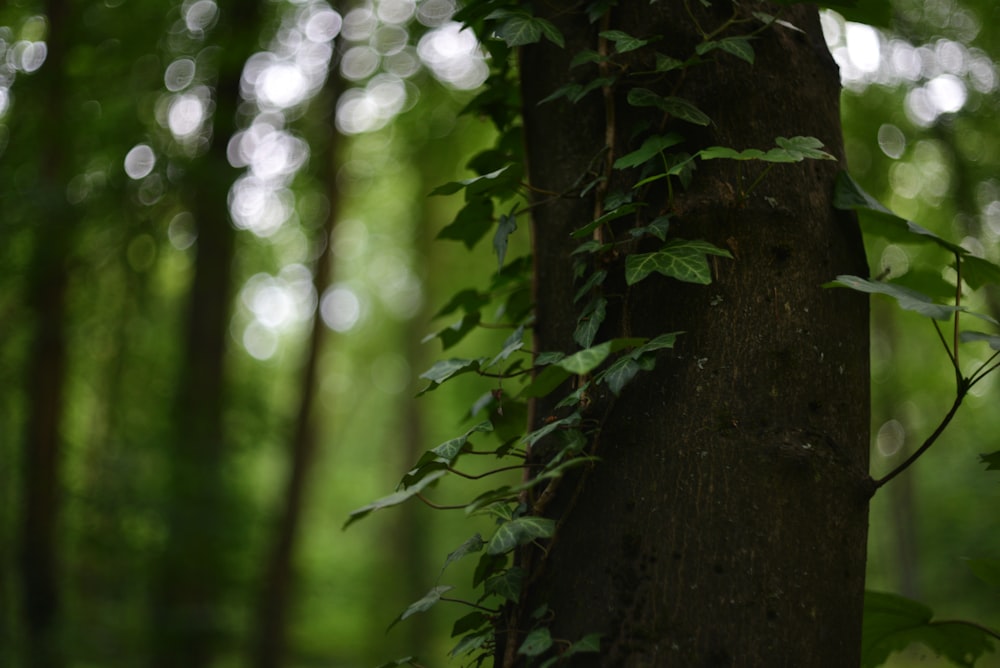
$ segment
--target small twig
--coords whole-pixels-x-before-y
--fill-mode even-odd
[[[461,604],[478,609],[491,614],[499,614],[499,610],[486,607],[464,600],[451,598],[442,596],[438,599],[441,601],[452,602]]]
[[[929,449],[940,436],[956,414],[970,387],[970,380],[961,379],[954,402],[948,412],[934,431],[914,453],[888,474],[875,481],[873,489],[877,490],[905,470]]]
[[[467,504],[459,505],[440,505],[433,502],[426,498],[423,494],[418,493],[414,496],[428,506],[436,510],[463,510],[467,508]]]
[[[525,467],[521,465],[514,465],[495,469],[478,475],[468,474],[462,472],[449,466],[447,470],[452,473],[461,477],[471,480],[477,480],[502,472],[512,470],[520,470]]]

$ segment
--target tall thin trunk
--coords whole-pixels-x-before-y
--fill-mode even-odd
[[[221,4],[218,42],[223,46],[212,124],[211,144],[206,155],[192,164],[186,186],[190,191],[189,206],[197,225],[196,260],[188,300],[183,353],[174,402],[173,435],[167,498],[168,540],[160,561],[152,601],[153,611],[152,666],[166,668],[203,668],[212,664],[224,629],[220,608],[230,570],[228,561],[232,557],[233,509],[224,469],[229,455],[222,417],[226,405],[225,358],[229,330],[235,233],[228,212],[227,193],[238,173],[227,161],[226,146],[236,127],[236,113],[240,100],[240,78],[245,60],[255,47],[258,24],[258,5],[231,2]]]
[[[311,468],[315,459],[316,437],[313,410],[315,400],[319,359],[327,329],[319,314],[317,305],[300,380],[300,397],[293,432],[288,444],[289,469],[282,498],[283,505],[276,522],[272,546],[265,567],[260,598],[257,604],[252,663],[259,668],[277,668],[283,664],[287,641],[287,622],[294,592],[294,555],[299,533]],[[330,283],[333,270],[333,236],[340,208],[341,196],[336,179],[339,142],[340,136],[334,128],[333,117],[341,81],[331,74],[331,79],[319,100],[325,125],[329,127],[330,134],[323,151],[314,157],[320,162],[322,182],[326,184],[330,205],[325,224],[318,234],[315,243],[322,247],[314,272],[313,284],[317,296],[321,297]]]
[[[45,131],[34,139],[42,144],[36,211],[40,232],[36,235],[28,306],[34,314],[34,343],[28,363],[26,384],[29,409],[23,444],[23,520],[20,545],[21,601],[26,644],[26,665],[42,668],[54,668],[63,664],[62,645],[57,635],[59,602],[58,536],[60,473],[67,349],[66,338],[66,294],[69,277],[69,256],[72,249],[76,219],[65,197],[69,158],[65,129],[70,122],[65,116],[65,53],[71,22],[67,0],[50,0],[46,8],[49,25],[47,60],[34,83],[39,93],[37,112],[42,120],[36,127]]]
[[[602,461],[590,472],[565,481],[550,511],[561,523],[544,555],[535,554],[520,615],[512,612],[505,646],[517,648],[533,612],[544,602],[552,611],[551,635],[572,641],[592,632],[603,634],[601,655],[578,662],[580,666],[851,666],[859,663],[868,497],[868,312],[865,298],[819,287],[840,273],[867,273],[859,231],[854,220],[833,210],[831,198],[837,164],[808,162],[774,168],[748,198],[738,198],[740,174],[732,161],[700,162],[688,189],[650,195],[650,210],[672,215],[670,233],[686,239],[705,239],[734,255],[715,263],[710,287],[684,284],[655,276],[628,288],[620,258],[609,265],[609,315],[602,336],[652,336],[683,330],[674,352],[661,355],[656,370],[635,380],[617,399],[598,386],[583,419],[600,423],[595,450]],[[720,54],[679,77],[648,78],[644,86],[691,101],[714,121],[704,129],[672,120],[667,126],[686,137],[681,149],[691,153],[710,145],[768,149],[778,137],[815,136],[841,157],[838,72],[825,47],[816,10],[796,5],[781,16],[805,32],[775,25],[754,39],[754,65]],[[543,44],[524,48],[522,64],[526,146],[533,185],[544,191],[563,192],[587,171],[609,137],[616,158],[638,147],[629,143],[643,119],[618,88],[607,108],[597,93],[576,104],[538,102],[565,83],[569,60],[577,50],[596,47],[598,28],[572,11],[547,14],[567,38],[565,51]],[[536,349],[570,351],[575,323],[570,232],[593,217],[594,201],[567,199],[534,210],[538,300]],[[698,40],[688,9],[709,29],[722,24],[733,5],[670,2],[619,4],[609,26],[640,37],[661,36],[656,48],[680,60],[693,53]],[[553,407],[543,403],[537,419],[545,419]],[[610,188],[630,188],[615,177]]]

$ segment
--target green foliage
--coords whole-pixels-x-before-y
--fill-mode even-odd
[[[998,638],[997,634],[967,623],[950,621],[933,621],[933,612],[926,606],[898,595],[868,591],[865,596],[865,621],[863,637],[862,668],[872,668],[883,664],[892,652],[905,650],[913,643],[920,642],[937,654],[945,657],[956,665],[972,668],[982,655],[992,650],[991,638]]]

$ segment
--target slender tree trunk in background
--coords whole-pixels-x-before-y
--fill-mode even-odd
[[[166,668],[202,668],[211,665],[219,645],[222,623],[221,604],[231,570],[233,520],[229,515],[233,509],[224,467],[229,457],[223,422],[225,403],[225,356],[228,339],[232,284],[231,271],[236,236],[227,209],[227,193],[238,173],[227,161],[226,146],[236,127],[235,118],[240,99],[240,77],[245,59],[256,49],[258,29],[257,4],[221,3],[217,42],[222,48],[209,152],[191,165],[186,185],[191,191],[189,205],[198,228],[193,280],[190,286],[183,355],[174,404],[174,449],[169,458],[167,509],[168,539],[160,560],[153,596],[153,635],[151,666]]]
[[[551,513],[562,522],[545,558],[533,557],[543,570],[530,585],[515,628],[523,632],[528,614],[544,602],[553,610],[552,637],[574,640],[593,632],[603,633],[601,656],[579,660],[579,666],[857,666],[859,659],[867,526],[869,398],[867,301],[861,295],[819,287],[840,273],[868,274],[856,221],[831,207],[837,163],[811,161],[774,168],[745,202],[738,199],[739,174],[733,161],[700,162],[688,189],[675,190],[670,233],[686,239],[705,239],[734,254],[713,264],[714,284],[700,287],[654,276],[628,289],[620,260],[609,268],[609,311],[603,336],[652,336],[682,330],[674,351],[661,356],[655,370],[632,383],[617,400],[597,390],[585,418],[602,422],[595,453],[603,460],[590,472],[564,481]],[[690,100],[714,120],[706,129],[672,121],[667,127],[683,134],[688,153],[710,145],[768,149],[778,136],[812,135],[841,158],[838,72],[825,46],[815,9],[796,5],[780,15],[805,33],[775,25],[754,40],[755,65],[724,55],[688,71],[682,80],[668,76],[645,86]],[[636,147],[629,141],[642,116],[625,102],[626,89],[615,91],[613,119],[596,92],[575,106],[537,103],[566,82],[569,58],[582,48],[596,48],[598,27],[576,13],[553,11],[549,17],[567,37],[565,51],[545,43],[525,48],[521,65],[529,170],[534,187],[563,192],[588,170],[609,136],[617,158]],[[575,323],[570,232],[593,218],[594,201],[563,199],[534,211],[538,299],[535,349],[571,351]],[[620,3],[608,26],[641,37],[661,35],[656,48],[671,56],[686,59],[698,42],[686,5],[708,31],[723,23],[732,9],[729,3]],[[553,407],[542,403],[535,420],[544,420]],[[666,200],[662,191],[649,207],[658,212]],[[749,182],[763,167],[750,165]]]
[[[294,430],[288,445],[289,469],[269,556],[265,567],[260,596],[257,606],[251,664],[259,668],[277,668],[283,665],[286,652],[288,618],[294,595],[294,558],[311,470],[315,459],[316,431],[313,410],[318,384],[317,376],[322,343],[328,333],[317,304],[300,382],[300,396]],[[322,180],[327,186],[329,209],[323,229],[317,233],[316,246],[322,250],[316,262],[313,283],[317,298],[321,298],[330,283],[333,272],[333,236],[340,209],[341,195],[337,183],[338,151],[341,138],[334,125],[334,117],[340,86],[340,79],[332,74],[325,91],[314,103],[322,106],[322,125],[329,130],[324,149],[312,156],[319,162]]]
[[[58,526],[60,502],[60,471],[66,366],[66,293],[69,276],[69,256],[77,220],[65,197],[69,158],[65,132],[70,120],[65,116],[64,89],[65,54],[71,21],[66,0],[50,0],[46,8],[49,26],[47,60],[33,83],[40,99],[37,109],[42,118],[34,127],[44,129],[44,134],[35,136],[41,154],[36,197],[39,231],[36,237],[28,306],[34,314],[34,344],[27,367],[26,387],[29,408],[23,446],[24,485],[20,552],[21,598],[27,667],[50,668],[63,665],[62,641],[57,637],[59,604]]]

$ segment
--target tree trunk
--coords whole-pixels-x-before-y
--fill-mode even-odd
[[[29,407],[23,446],[23,502],[20,552],[21,600],[25,638],[25,666],[53,668],[64,664],[62,641],[58,638],[59,590],[58,530],[61,501],[60,497],[65,385],[67,369],[66,308],[70,255],[79,218],[66,200],[65,189],[71,167],[66,140],[65,59],[73,21],[66,0],[51,0],[45,8],[50,28],[47,60],[34,83],[39,94],[41,122],[34,126],[34,138],[40,145],[41,157],[33,211],[40,226],[33,252],[28,304],[34,318],[34,341],[27,368],[26,384]],[[28,100],[30,83],[22,90]]]
[[[572,641],[592,632],[603,633],[600,655],[576,655],[580,666],[850,666],[859,664],[867,524],[869,399],[867,302],[863,296],[820,286],[842,272],[868,275],[860,235],[853,218],[831,208],[836,162],[819,160],[776,166],[745,199],[738,193],[764,170],[762,164],[700,160],[688,189],[677,187],[671,204],[661,190],[646,197],[647,209],[671,215],[670,236],[706,240],[734,255],[714,263],[712,285],[692,285],[655,275],[629,288],[623,280],[623,259],[613,260],[604,290],[610,305],[600,339],[683,331],[674,350],[659,357],[655,371],[639,377],[616,399],[598,387],[584,418],[600,423],[592,449],[603,460],[590,471],[564,481],[549,512],[560,526],[546,553],[519,557],[533,569],[520,612],[508,617],[522,640],[530,613],[544,603],[552,609],[551,636]],[[777,137],[816,136],[841,159],[838,72],[824,44],[816,9],[795,5],[780,16],[805,32],[774,25],[754,39],[755,65],[720,51],[682,74],[651,79],[642,86],[691,101],[714,121],[704,128],[669,119],[665,127],[685,136],[680,148],[692,154],[707,146],[769,149]],[[626,104],[627,86],[589,95],[577,104],[540,101],[566,82],[570,59],[582,48],[596,49],[601,28],[577,13],[554,11],[549,17],[567,38],[565,51],[546,43],[524,48],[521,61],[526,142],[532,185],[544,191],[568,192],[609,141],[614,159],[637,148],[633,134],[647,111]],[[564,198],[534,211],[537,305],[536,350],[572,351],[576,321],[570,232],[594,218],[594,198]],[[621,3],[605,26],[643,38],[660,35],[653,48],[682,61],[692,55],[699,40],[686,5],[707,32],[722,24],[733,10],[729,3]],[[534,427],[554,412],[550,401],[540,403]],[[638,50],[633,69],[651,65]],[[583,78],[597,76],[595,69],[574,68]],[[636,178],[611,184],[626,191]],[[762,24],[747,16],[746,31]]]
[[[229,332],[235,233],[228,214],[227,193],[237,174],[227,159],[226,146],[235,129],[243,64],[255,47],[259,16],[257,3],[241,4],[230,2],[221,6],[218,43],[222,45],[210,147],[207,154],[191,165],[188,181],[190,209],[197,223],[197,244],[193,278],[188,296],[183,355],[174,399],[173,438],[168,477],[167,543],[160,557],[152,599],[153,629],[151,666],[203,668],[212,664],[223,633],[222,599],[232,570],[234,520],[231,516],[234,506],[225,467],[229,454],[222,415],[226,404],[225,357]]]

